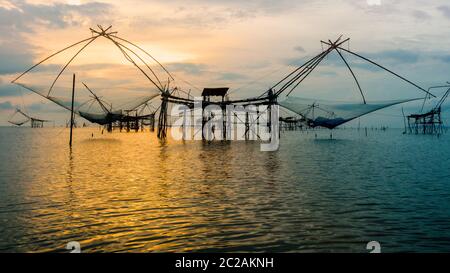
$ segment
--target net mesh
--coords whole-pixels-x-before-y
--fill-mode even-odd
[[[330,101],[309,99],[296,97],[288,97],[283,101],[279,102],[279,105],[302,116],[306,121],[310,127],[325,127],[323,128],[333,129],[357,118],[382,109],[392,106],[420,99],[394,100],[389,101],[369,102],[367,104],[351,102],[336,102]]]
[[[133,110],[147,103],[160,94],[160,92],[168,83],[162,81],[165,71],[163,67],[147,53],[119,38],[111,40],[108,35],[96,37],[93,35],[91,39],[87,39],[79,43],[74,44],[45,59],[17,78],[14,83],[45,98],[70,111],[72,107],[73,74],[76,74],[75,85],[74,112],[91,122],[103,124],[117,120],[122,115],[128,111]]]
[[[8,121],[10,123],[17,126],[21,126],[25,124],[30,121],[30,118],[26,116],[20,111],[16,110],[13,115],[12,114]]]

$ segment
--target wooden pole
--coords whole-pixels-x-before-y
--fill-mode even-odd
[[[407,133],[407,129],[406,118],[403,107],[402,106],[402,110],[404,125],[404,130],[403,134],[406,134]]]
[[[71,115],[70,132],[70,137],[69,146],[72,147],[72,137],[74,121],[74,103],[75,85],[75,72],[73,75],[73,81],[72,94],[71,111]]]

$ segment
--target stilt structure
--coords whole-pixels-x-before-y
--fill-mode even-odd
[[[290,131],[301,130],[303,129],[305,124],[305,120],[303,118],[287,117],[280,117],[279,122],[280,120],[280,129],[283,130]]]
[[[37,119],[31,118],[31,128],[43,128],[44,122],[43,120],[39,120]]]
[[[407,117],[409,133],[412,134],[418,134],[439,135],[444,133],[444,126],[443,121],[441,115],[442,109],[442,105],[448,97],[450,93],[450,85],[445,86],[440,86],[432,87],[429,89],[445,88],[449,88],[439,100],[434,108],[429,111],[425,113],[417,114],[412,114]],[[427,98],[425,98],[423,106],[424,105]],[[422,105],[422,110],[424,108]]]
[[[226,106],[225,97],[229,89],[228,87],[224,87],[220,88],[204,88],[204,89],[201,95],[203,97],[202,110],[202,129],[207,122],[212,119],[211,113],[205,112],[205,108],[213,102],[214,102],[214,97],[220,97],[220,100],[215,102],[220,106],[222,114],[222,139],[225,140],[227,139],[227,127]],[[206,136],[202,134],[203,139],[212,139],[213,136]],[[209,130],[208,133],[212,133]]]
[[[286,92],[286,100],[277,103],[303,117],[308,127],[314,128],[319,127],[327,128],[331,130],[339,126],[365,115],[384,108],[418,99],[388,101],[381,103],[370,103],[367,101],[358,79],[355,73],[345,58],[344,53],[349,54],[356,57],[393,75],[397,78],[413,86],[419,90],[424,92],[431,97],[436,97],[428,91],[418,85],[387,68],[375,62],[348,49],[343,46],[349,39],[342,40],[342,36],[335,41],[321,41],[322,44],[328,46],[325,50],[296,69],[271,88],[268,92],[272,90],[278,89],[275,93],[276,98]],[[354,80],[362,99],[362,103],[353,102],[345,103],[337,101],[337,102],[324,101],[289,97],[292,92],[309,76],[324,59],[327,56],[334,51],[345,65]]]
[[[44,127],[44,123],[48,122],[52,122],[48,120],[45,120],[30,116],[31,115],[27,114],[20,109],[16,109],[16,110],[13,115],[9,118],[8,122],[12,124],[17,126],[21,126],[29,122],[30,122],[31,128],[42,128]],[[19,116],[23,117],[18,120],[16,120],[16,115],[21,115]]]
[[[149,121],[150,131],[153,132],[154,132],[155,128],[155,115],[154,113],[149,116]]]
[[[94,123],[107,127],[107,131],[112,131],[116,123],[121,129],[125,126],[129,130],[138,130],[146,120],[150,125],[151,131],[154,127],[156,111],[147,116],[139,114],[130,114],[139,107],[144,105],[157,96],[161,95],[161,104],[159,108],[158,129],[157,136],[161,139],[167,138],[169,103],[187,105],[190,110],[194,108],[195,101],[190,95],[183,97],[175,93],[182,90],[175,87],[169,88],[170,81],[174,79],[164,66],[147,52],[135,44],[118,36],[116,32],[111,30],[111,26],[104,28],[99,25],[97,29],[91,29],[91,36],[83,40],[73,44],[53,54],[34,65],[16,78],[12,82],[32,91],[70,111],[72,116],[71,127],[73,126],[73,115],[76,114]],[[334,41],[321,41],[327,48],[317,55],[298,67],[258,97],[231,100],[225,99],[229,88],[205,88],[202,94],[203,98],[202,127],[213,115],[204,111],[208,105],[215,105],[220,106],[223,124],[223,139],[226,139],[228,134],[226,121],[231,119],[227,114],[226,110],[227,106],[268,106],[267,112],[256,108],[256,117],[253,121],[249,116],[245,118],[245,135],[248,139],[252,127],[250,123],[256,123],[258,127],[261,115],[267,115],[267,123],[270,133],[278,122],[278,115],[272,114],[272,106],[282,106],[301,116],[309,127],[322,127],[333,129],[356,118],[387,107],[408,101],[402,100],[381,104],[369,104],[366,99],[356,75],[343,55],[350,54],[392,74],[431,96],[433,95],[416,84],[388,69],[342,46],[350,39],[342,40],[342,36]],[[107,103],[101,99],[85,85],[92,96],[85,101],[77,101],[75,110],[73,95],[71,107],[66,103],[70,100],[66,97],[62,98],[55,95],[55,85],[60,77],[82,51],[97,40],[103,38],[111,42],[120,52],[124,58],[128,62],[141,72],[152,88],[146,95],[145,99],[125,108],[122,103],[113,107],[112,103]],[[351,105],[346,104],[346,111],[339,112],[342,108],[315,101],[306,102],[306,100],[298,98],[291,99],[290,94],[299,87],[302,83],[331,52],[336,52],[348,69],[357,86],[362,99],[362,103]],[[48,88],[41,89],[27,83],[25,75],[44,62],[69,49],[81,46],[57,74]],[[162,82],[155,71],[156,67],[169,76],[166,83]],[[151,58],[152,66],[138,54],[143,54],[147,58]],[[280,95],[285,95],[287,99],[283,101],[279,100]],[[222,97],[219,101],[210,99],[217,96]],[[98,106],[96,110],[92,109],[92,105]],[[77,99],[81,97],[77,91]],[[322,113],[316,115],[315,110]],[[271,119],[276,116],[276,120]]]
[[[139,130],[142,120],[149,118],[154,124],[154,112],[148,118],[147,115],[140,115],[131,117],[127,111],[132,111],[147,103],[154,98],[168,89],[158,77],[156,69],[168,76],[168,81],[173,80],[172,76],[162,64],[146,51],[137,45],[129,41],[118,36],[117,32],[111,31],[112,26],[105,28],[99,25],[97,29],[90,28],[91,36],[76,43],[70,45],[54,53],[37,63],[15,78],[12,82],[47,99],[71,112],[71,115],[78,115],[93,123],[106,127],[107,131],[111,132],[116,122],[129,122],[128,128],[135,130]],[[70,103],[69,90],[64,89],[56,86],[67,73],[69,67],[74,68],[73,64],[77,58],[87,47],[92,45],[96,40],[105,38],[116,47],[125,61],[133,65],[148,81],[152,87],[138,100],[134,98],[125,99],[115,105],[113,105],[100,98],[83,83],[90,93],[88,98],[81,93],[77,92],[77,101]],[[68,51],[70,49],[74,50],[75,53],[69,57],[62,69],[55,71],[55,76],[52,81],[48,86],[44,84],[35,85],[29,78],[39,65],[44,64],[56,56]],[[122,108],[124,104],[128,108]]]
[[[167,114],[168,109],[168,105],[170,94],[168,90],[163,92],[162,91],[161,98],[162,102],[160,108],[160,112],[158,122],[158,128],[157,137],[160,139],[165,139],[167,136],[167,126],[168,126],[167,122],[167,118],[168,112]]]
[[[408,122],[409,132],[412,134],[439,134],[443,133],[443,125],[441,117],[441,110],[439,107],[438,109],[434,109],[424,114],[414,114],[408,116]]]
[[[295,113],[300,116],[307,126],[312,128],[321,127],[333,129],[352,120],[375,111],[417,99],[398,100],[379,103],[368,103],[355,73],[345,58],[343,53],[348,53],[389,73],[433,97],[434,95],[416,84],[383,66],[378,64],[373,61],[343,47],[343,44],[347,43],[349,39],[342,40],[340,36],[334,43],[330,40],[321,42],[329,47],[319,54],[301,65],[259,96],[247,99],[231,100],[224,100],[225,96],[228,92],[228,88],[205,88],[202,94],[203,98],[202,127],[212,118],[212,114],[205,112],[205,108],[209,105],[214,104],[220,106],[222,110],[223,121],[227,120],[225,109],[227,105],[240,106],[246,106],[250,105],[257,106],[263,105],[268,107],[268,110],[263,114],[267,114],[267,124],[269,128],[269,133],[272,129],[272,123],[271,106],[275,105],[279,105]],[[355,82],[362,99],[362,103],[346,103],[338,102],[332,105],[318,100],[309,100],[288,97],[292,92],[298,88],[301,84],[331,52],[336,52],[342,60]],[[159,122],[158,137],[162,138],[166,137],[167,117],[166,108],[168,103],[182,104],[186,105],[192,109],[195,100],[174,95],[167,92],[162,94],[162,104]],[[250,122],[259,123],[259,119],[262,114],[256,109],[257,118],[251,122],[246,114],[245,119],[245,131],[245,137],[248,138],[251,129]],[[223,99],[215,102],[211,98],[217,95]],[[288,98],[280,102],[278,99],[283,94]],[[227,136],[226,127],[224,125],[223,136]]]

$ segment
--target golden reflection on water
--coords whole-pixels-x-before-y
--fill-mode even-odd
[[[213,144],[204,142],[185,143],[170,141],[161,144],[151,133],[124,134],[119,133],[100,135],[96,131],[93,138],[88,137],[92,129],[76,129],[73,151],[68,150],[65,137],[50,141],[49,145],[36,145],[30,152],[35,166],[32,177],[22,193],[46,205],[34,208],[27,222],[33,240],[46,241],[48,246],[32,245],[32,251],[54,251],[64,247],[51,242],[51,237],[58,238],[57,243],[73,240],[78,241],[85,251],[186,251],[233,245],[232,241],[225,241],[226,235],[240,234],[240,226],[256,222],[254,212],[242,209],[241,204],[251,202],[257,203],[264,202],[265,195],[255,195],[254,174],[259,173],[265,178],[275,171],[266,168],[261,160],[268,156],[272,163],[276,158],[260,153],[258,145],[243,145],[226,142]],[[241,161],[235,159],[240,153],[245,154]],[[258,167],[245,170],[253,162]],[[247,192],[253,188],[252,193]]]
[[[0,186],[0,208],[1,222],[0,251],[44,252],[49,251],[66,252],[65,245],[71,241],[79,241],[83,252],[244,251],[364,251],[365,243],[377,239],[389,239],[393,247],[400,249],[408,242],[421,239],[417,232],[429,226],[438,231],[435,235],[449,234],[450,205],[446,194],[450,187],[437,177],[433,178],[449,160],[423,161],[422,175],[431,179],[427,185],[420,182],[421,191],[413,187],[417,175],[411,172],[407,146],[393,134],[388,138],[358,136],[351,132],[336,141],[318,140],[305,133],[294,132],[283,136],[280,151],[267,153],[261,152],[258,142],[234,142],[170,141],[162,143],[151,132],[102,134],[97,128],[76,129],[72,152],[68,146],[68,131],[60,128],[47,128],[40,130],[7,128],[0,130],[0,145],[3,151]],[[433,158],[432,142],[423,140],[421,153]],[[432,210],[436,218],[428,219],[418,212]],[[433,203],[428,198],[426,187],[439,188],[432,193]],[[447,250],[448,245],[436,240],[436,244]],[[449,149],[448,138],[441,147]],[[389,228],[403,232],[390,232]],[[424,233],[430,238],[434,234]]]

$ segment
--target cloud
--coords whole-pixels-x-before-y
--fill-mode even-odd
[[[45,104],[41,102],[36,102],[38,103],[33,103],[27,106],[27,110],[31,111],[32,112],[40,112],[44,110],[47,110],[46,104]]]
[[[450,19],[450,7],[448,6],[439,6],[437,9],[448,19]]]
[[[420,54],[417,52],[406,50],[386,50],[376,53],[371,53],[361,54],[364,56],[374,60],[380,60],[384,62],[397,63],[395,62],[408,63],[415,63],[418,61]]]
[[[221,28],[227,24],[244,21],[261,16],[279,16],[288,12],[293,12],[298,5],[306,5],[314,1],[308,0],[299,1],[283,0],[249,0],[245,1],[237,0],[192,0],[188,2],[184,0],[171,0],[169,5],[165,0],[151,1],[170,6],[170,13],[163,10],[153,10],[149,8],[149,13],[144,16],[140,16],[132,18],[131,26],[143,28],[150,25],[160,27],[166,26],[188,28]],[[142,1],[143,8],[149,1]]]
[[[420,10],[414,10],[412,13],[413,17],[417,19],[418,20],[422,21],[427,20],[432,18],[433,17],[424,11]]]
[[[247,78],[248,77],[242,74],[230,72],[226,72],[224,73],[220,73],[218,79],[219,80],[224,80],[229,81],[234,80],[238,80]]]
[[[22,92],[21,94],[20,88],[19,86],[7,83],[0,83],[0,97],[16,97],[21,96]]]
[[[14,109],[14,106],[10,103],[12,102],[7,101],[5,102],[0,102],[0,109],[3,110],[7,110]]]
[[[322,71],[318,74],[329,77],[337,77],[338,75],[339,74],[333,71]]]
[[[450,63],[450,55],[444,55],[442,56],[436,57],[436,59],[438,59],[446,63]]]
[[[28,49],[24,48],[23,44],[17,45],[17,42],[7,42],[0,44],[0,74],[10,74],[20,72],[24,70],[24,68],[28,67],[32,65],[33,56],[32,52]]]
[[[284,60],[283,63],[288,66],[300,66],[304,64],[304,63],[308,61],[308,58],[306,57],[295,57],[293,58],[289,58]]]
[[[156,13],[149,16],[144,16],[134,17],[131,21],[131,26],[137,28],[144,28],[150,25],[156,27],[167,27],[190,28],[219,28],[233,21],[242,21],[255,16],[255,14],[239,8],[228,8],[209,6],[201,6],[194,8],[179,8],[169,14],[164,14]]]
[[[248,0],[244,1],[238,0],[192,0],[188,2],[191,5],[206,6],[204,5],[213,6],[217,6],[232,9],[237,7],[241,10],[248,11],[254,13],[263,13],[272,15],[278,13],[286,12],[294,10],[299,4],[306,5],[314,1],[306,0],[301,1],[283,0]],[[181,3],[185,4],[185,0],[175,0],[172,2]]]
[[[25,69],[33,63],[34,51],[37,49],[24,38],[25,34],[34,33],[35,29],[40,26],[47,28],[65,28],[71,26],[85,25],[104,21],[108,19],[112,11],[112,7],[110,4],[95,2],[77,5],[73,5],[61,3],[56,3],[49,5],[37,4],[33,4],[23,1],[2,1],[0,5],[0,74],[9,74],[16,73]]]
[[[24,1],[16,1],[14,4],[15,8],[6,8],[0,5],[0,25],[4,28],[11,28],[17,31],[32,32],[35,25],[43,25],[49,27],[62,28],[70,26],[75,26],[82,25],[94,21],[104,20],[111,11],[112,7],[110,4],[95,2],[88,3],[77,5],[73,5],[61,3],[55,3],[50,5],[36,4],[31,4]]]
[[[405,11],[404,7],[400,1],[391,1],[369,0],[346,0],[346,2],[360,10],[361,10],[368,14],[373,15],[382,16],[384,17],[397,16]]]
[[[301,46],[297,46],[293,48],[295,49],[293,50],[303,53],[307,51]]]
[[[207,66],[203,64],[185,63],[171,63],[165,65],[169,71],[178,72],[182,72],[188,74],[195,75],[199,75],[205,72]]]
[[[371,6],[380,6],[382,4],[381,0],[366,0],[368,5]]]

